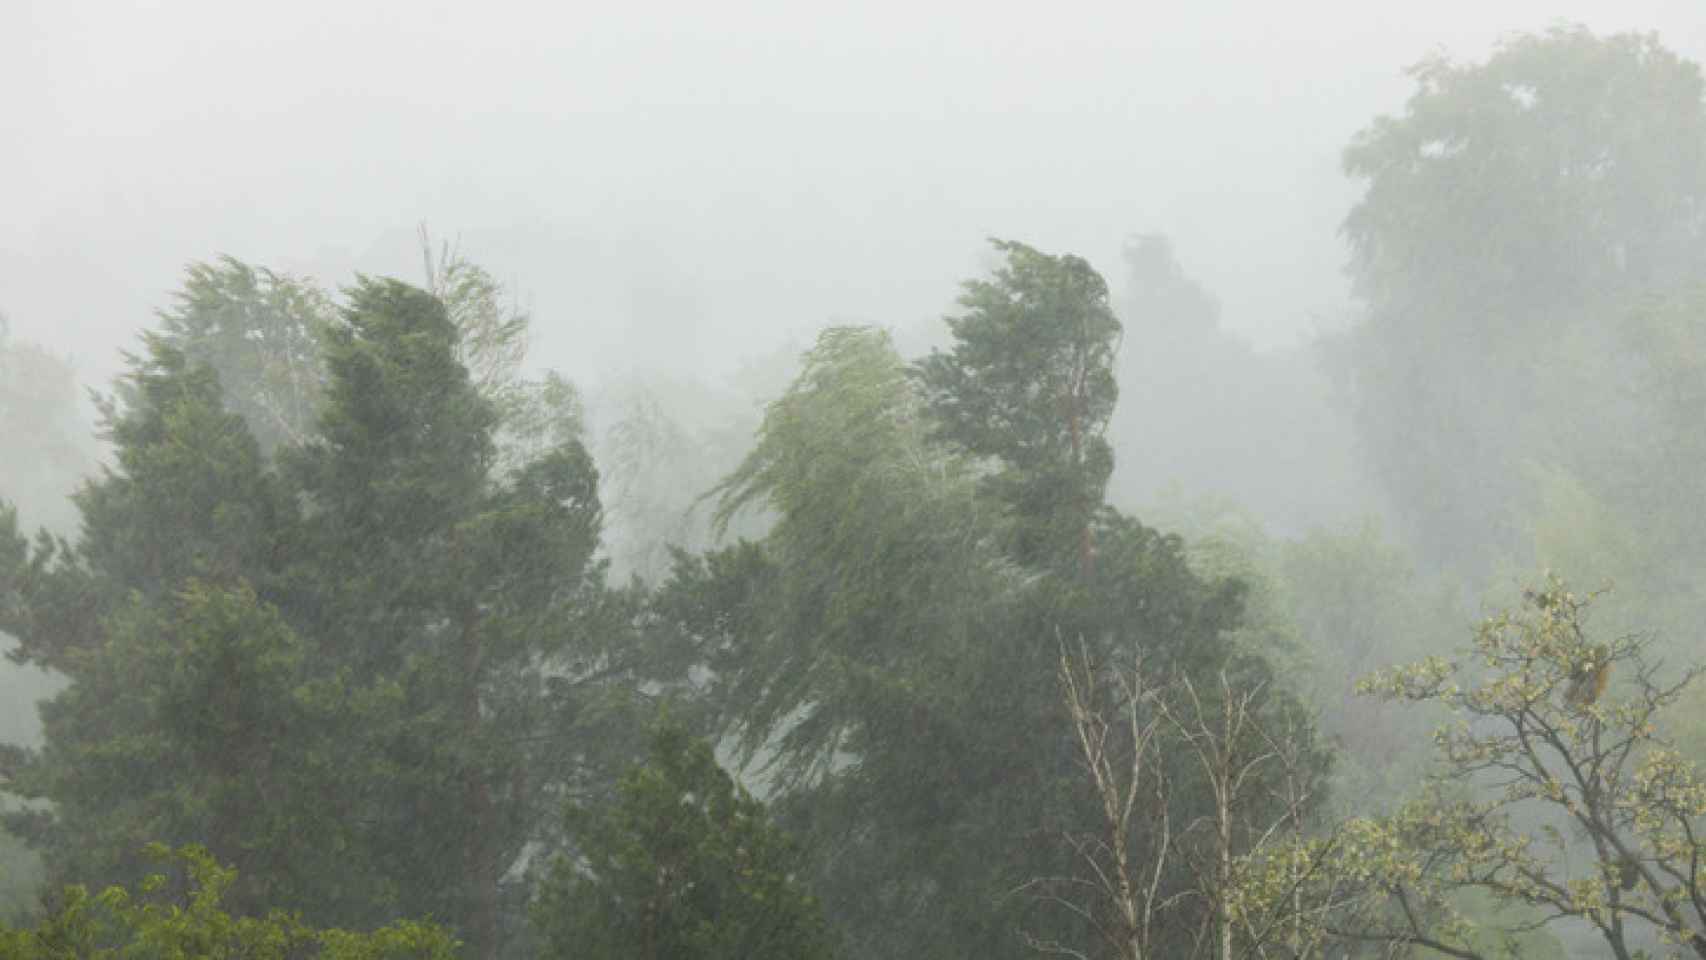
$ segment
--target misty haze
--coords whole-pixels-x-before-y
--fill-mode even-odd
[[[624,13],[613,6],[15,2],[0,19],[0,385],[0,957],[448,958],[1342,960],[1706,956],[1706,19],[1695,2],[1301,5],[682,4]]]

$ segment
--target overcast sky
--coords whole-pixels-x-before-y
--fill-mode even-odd
[[[1650,30],[1687,57],[1706,59],[1706,21],[1699,0],[1358,2],[1038,3],[438,3],[0,0],[0,303],[18,334],[73,356],[86,376],[105,376],[190,262],[223,253],[340,282],[354,269],[419,277],[414,225],[425,222],[511,283],[534,309],[541,358],[585,381],[645,364],[716,377],[735,361],[837,317],[909,327],[947,310],[959,280],[979,271],[988,234],[1086,255],[1117,282],[1117,250],[1131,232],[1168,233],[1187,270],[1222,299],[1226,326],[1261,347],[1291,344],[1347,310],[1337,225],[1355,193],[1338,172],[1339,149],[1376,114],[1400,109],[1410,87],[1401,68],[1434,49],[1480,59],[1499,36],[1567,19],[1603,32]]]

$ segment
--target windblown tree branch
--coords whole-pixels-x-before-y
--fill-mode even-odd
[[[1695,666],[1667,679],[1648,653],[1649,637],[1592,640],[1585,626],[1594,596],[1573,594],[1560,580],[1550,579],[1543,589],[1526,592],[1522,608],[1484,620],[1462,662],[1436,658],[1372,676],[1362,689],[1388,700],[1441,703],[1457,715],[1435,735],[1442,770],[1429,792],[1389,818],[1349,820],[1331,844],[1313,840],[1262,865],[1269,874],[1285,863],[1305,863],[1315,867],[1318,937],[1420,946],[1440,955],[1470,958],[1487,954],[1453,905],[1464,892],[1481,890],[1497,904],[1527,906],[1528,921],[1494,933],[1510,937],[1567,917],[1585,923],[1601,937],[1613,957],[1634,958],[1659,941],[1706,958],[1706,911],[1701,862],[1706,849],[1706,783],[1661,731],[1660,716],[1701,673]],[[1609,669],[1625,679],[1604,696],[1584,694],[1581,679]],[[1587,846],[1586,862],[1572,855],[1572,839]],[[1540,821],[1536,836],[1517,826]]]

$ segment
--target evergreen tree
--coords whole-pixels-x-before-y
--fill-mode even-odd
[[[240,417],[227,411],[211,368],[193,364],[164,339],[150,336],[125,383],[128,400],[108,405],[107,434],[114,446],[115,467],[88,481],[74,499],[83,517],[83,535],[75,545],[42,533],[31,546],[10,523],[0,553],[0,627],[18,638],[14,659],[54,669],[71,684],[42,708],[45,746],[39,750],[5,749],[8,790],[53,804],[15,810],[7,822],[47,858],[50,880],[134,881],[140,877],[142,843],[207,842],[231,863],[269,865],[249,875],[237,897],[244,906],[275,899],[306,906],[317,902],[326,848],[298,848],[302,824],[324,825],[311,761],[317,748],[297,687],[306,680],[304,647],[266,598],[276,594],[279,548],[292,521],[289,500]]]
[[[76,495],[85,529],[76,544],[44,535],[27,542],[8,511],[0,528],[0,628],[19,637],[18,657],[65,673],[71,685],[44,708],[46,747],[4,752],[9,790],[43,801],[11,819],[46,856],[55,881],[133,882],[142,842],[205,843],[219,859],[245,867],[234,906],[299,908],[317,921],[362,926],[429,914],[452,925],[482,958],[520,934],[525,893],[516,870],[528,845],[552,840],[551,815],[562,792],[604,782],[603,766],[631,756],[635,738],[621,718],[638,693],[626,679],[632,597],[607,593],[595,552],[600,524],[596,471],[579,438],[574,390],[560,380],[516,384],[506,411],[476,388],[458,357],[460,332],[440,298],[396,281],[363,279],[350,289],[339,320],[319,326],[320,415],[303,443],[287,437],[270,457],[227,401],[214,367],[189,360],[181,334],[150,335],[106,415],[117,465]]]
[[[1106,283],[1087,262],[1073,255],[1052,256],[1012,241],[993,241],[1007,259],[991,278],[967,281],[959,301],[966,313],[946,320],[955,342],[950,352],[937,351],[915,366],[941,439],[956,443],[974,456],[994,458],[1002,467],[988,480],[997,497],[1012,505],[1017,522],[1014,555],[1021,563],[1056,562],[1066,544],[1076,543],[1080,570],[1088,570],[1092,555],[1090,519],[1100,506],[1114,460],[1103,435],[1119,394],[1112,366],[1122,327],[1110,308]]]
[[[290,454],[287,465],[309,507],[293,562],[324,654],[365,688],[383,692],[347,765],[373,773],[348,783],[349,803],[372,824],[362,848],[383,866],[404,914],[440,916],[460,929],[477,957],[495,956],[516,896],[506,878],[545,815],[544,799],[574,766],[573,739],[564,733],[576,682],[611,667],[589,636],[603,603],[601,567],[591,561],[600,529],[596,471],[579,439],[572,437],[505,474],[496,471],[499,412],[474,386],[455,353],[459,335],[440,299],[399,282],[363,279],[349,292],[343,320],[326,334],[327,393],[317,443]]]
[[[310,281],[250,265],[226,255],[214,262],[191,264],[170,308],[160,312],[160,335],[193,362],[211,366],[223,386],[228,407],[243,418],[263,448],[269,452],[284,444],[300,444],[311,436],[323,383],[319,339],[322,327],[335,316],[330,298]]]

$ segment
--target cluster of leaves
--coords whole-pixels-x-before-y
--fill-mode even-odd
[[[284,960],[288,958],[318,958],[322,960],[455,960],[458,944],[441,927],[415,922],[400,922],[366,933],[314,928],[294,914],[275,910],[263,916],[233,916],[223,905],[237,878],[236,871],[220,866],[202,847],[191,845],[172,850],[155,843],[146,852],[151,862],[176,867],[175,874],[152,873],[133,890],[114,885],[92,895],[84,886],[64,889],[51,913],[32,928],[9,928],[0,924],[0,956],[9,960],[119,960],[123,958],[230,958],[234,960]]]
[[[1706,785],[1665,733],[1663,718],[1700,674],[1698,667],[1666,679],[1648,654],[1649,639],[1637,636],[1592,640],[1585,626],[1592,599],[1554,579],[1525,598],[1524,608],[1486,619],[1462,661],[1433,658],[1371,676],[1365,690],[1382,698],[1444,705],[1455,715],[1435,736],[1441,771],[1429,789],[1390,818],[1351,818],[1326,835],[1252,860],[1242,916],[1256,919],[1297,897],[1311,905],[1305,939],[1316,945],[1336,939],[1416,944],[1450,956],[1482,957],[1494,952],[1460,911],[1465,891],[1484,893],[1497,905],[1527,909],[1505,932],[1511,939],[1562,918],[1586,923],[1614,956],[1627,957],[1661,942],[1706,955],[1706,900],[1700,861],[1706,850]],[[1612,670],[1621,680],[1607,687]]]

